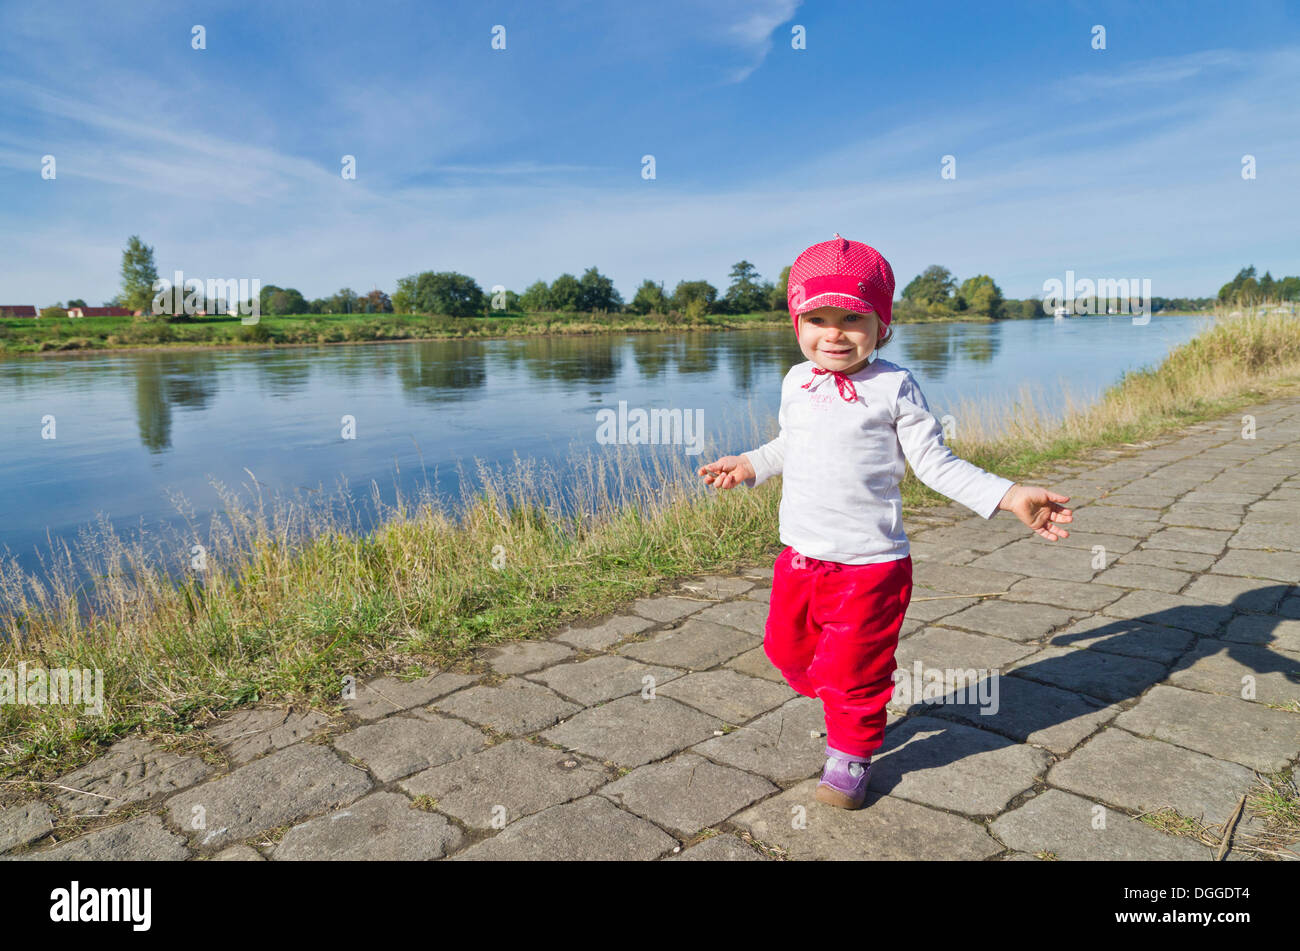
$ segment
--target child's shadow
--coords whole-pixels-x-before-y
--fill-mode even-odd
[[[1282,617],[1276,612],[1247,614],[1234,628],[1231,641],[1222,639],[1229,622],[1248,604],[1278,604],[1292,591],[1288,585],[1268,585],[1239,595],[1230,606],[1181,606],[1131,619],[1117,619],[1080,633],[1051,635],[1047,646],[1066,648],[1065,654],[1030,662],[1005,675],[986,672],[968,683],[971,689],[942,690],[934,684],[932,698],[918,703],[916,694],[905,694],[907,716],[890,724],[872,769],[869,788],[875,794],[889,793],[908,772],[941,767],[977,753],[1032,742],[1062,755],[1061,745],[1075,746],[1100,726],[1100,721],[1078,731],[1075,737],[1030,738],[1037,733],[1101,711],[1109,705],[1140,696],[1147,689],[1200,662],[1197,672],[1172,684],[1225,696],[1244,697],[1249,685],[1257,690],[1255,699],[1281,703],[1300,695],[1276,696],[1277,680],[1261,685],[1255,675],[1279,673],[1291,684],[1300,684],[1300,658],[1267,648]],[[981,728],[981,742],[972,746],[970,733],[945,730],[915,740],[915,733],[933,731],[936,718]],[[913,669],[900,662],[896,675],[914,682]],[[1217,656],[1237,662],[1240,667],[1205,660]],[[1082,649],[1068,646],[1077,641],[1090,642]],[[922,668],[943,671],[921,659]]]

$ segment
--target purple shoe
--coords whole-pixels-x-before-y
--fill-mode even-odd
[[[815,791],[815,797],[818,801],[844,809],[859,809],[865,799],[871,765],[871,756],[865,759],[851,758],[846,754],[828,748],[828,758],[821,779]]]

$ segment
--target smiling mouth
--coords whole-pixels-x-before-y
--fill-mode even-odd
[[[845,348],[843,349],[823,349],[823,352],[830,355],[840,355],[838,356],[846,355],[852,352],[852,348]]]

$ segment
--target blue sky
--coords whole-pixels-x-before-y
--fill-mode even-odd
[[[323,297],[340,288],[393,290],[399,277],[422,270],[456,270],[521,292],[531,282],[597,265],[629,300],[642,280],[706,279],[724,289],[731,264],[747,258],[770,280],[806,246],[837,233],[877,246],[893,264],[900,286],[932,262],[965,276],[991,273],[1009,297],[1038,296],[1050,277],[1150,278],[1155,296],[1211,295],[1243,265],[1300,275],[1300,5],[1283,3],[901,3],[829,2],[481,3],[39,3],[0,4],[0,303],[45,305],[79,296],[96,305],[118,291],[121,248],[132,233],[154,246],[159,271],[203,278],[249,277]],[[342,155],[356,156],[356,180],[340,177]],[[656,180],[641,179],[642,155],[655,155]],[[192,25],[206,27],[206,50],[191,49]],[[41,179],[42,155],[55,155],[57,178]],[[942,155],[956,157],[956,179],[940,178]],[[495,24],[506,26],[506,50],[490,48]],[[1091,49],[1092,27],[1106,27],[1106,50]],[[1244,154],[1255,155],[1257,178],[1242,180]],[[805,27],[807,49],[791,49],[793,26]]]

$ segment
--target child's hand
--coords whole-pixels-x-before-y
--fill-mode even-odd
[[[1056,523],[1072,522],[1072,511],[1058,504],[1069,500],[1068,496],[1057,494],[1037,486],[1026,486],[1016,482],[1007,492],[997,508],[1013,512],[1024,523],[1044,538],[1054,541],[1067,536],[1070,534]]]
[[[754,479],[756,474],[748,460],[743,456],[725,456],[714,462],[701,467],[698,472],[708,484],[720,489],[728,489],[734,487],[740,483]]]

